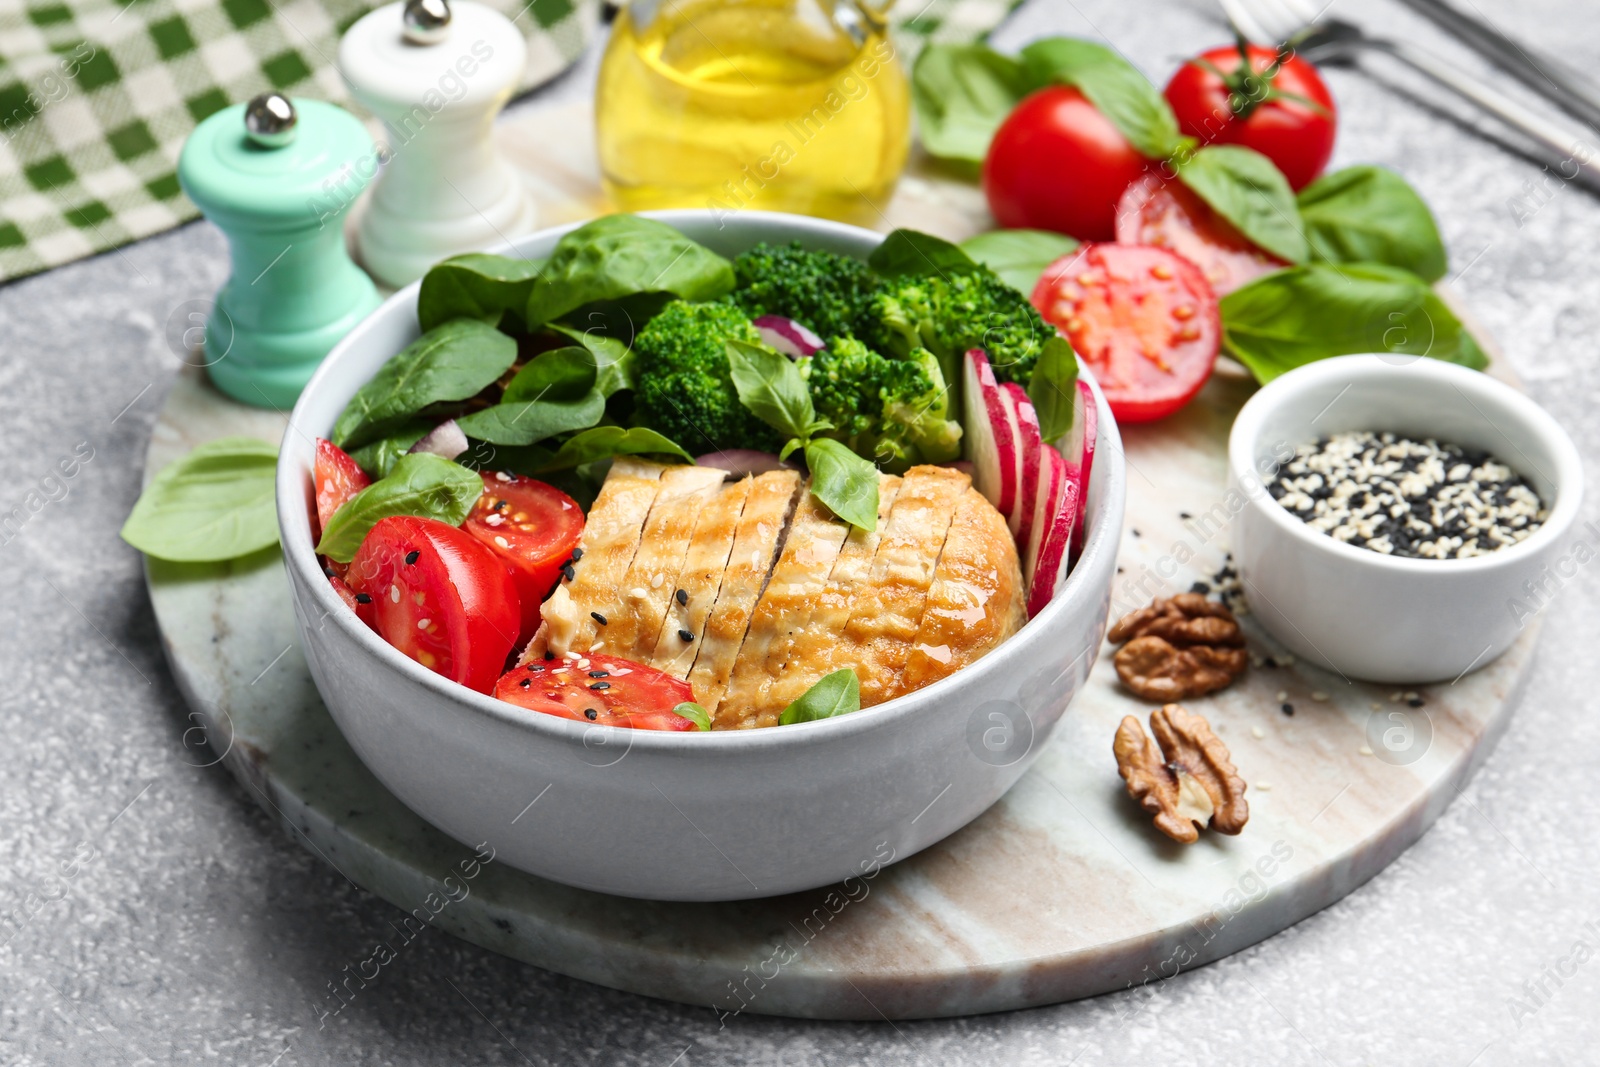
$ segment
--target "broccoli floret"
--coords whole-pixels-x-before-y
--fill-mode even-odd
[[[732,448],[775,451],[783,444],[776,433],[742,406],[732,381],[726,351],[728,339],[761,344],[759,335],[741,309],[724,302],[691,303],[674,299],[647,323],[635,339],[635,423],[657,430],[693,453]]]
[[[826,348],[801,362],[801,373],[806,380],[817,415],[833,424],[833,429],[824,432],[894,474],[918,463],[944,462],[959,457],[961,426],[948,418],[948,392],[936,358],[924,348],[913,349],[905,359],[887,359],[851,336],[834,337]]]
[[[999,379],[1027,386],[1043,344],[1056,333],[1022,294],[987,269],[953,274],[907,277],[886,286],[875,298],[876,332],[867,336],[887,351],[900,355],[919,345],[932,350],[948,373],[955,373],[960,355],[971,348],[984,348]]]
[[[882,283],[861,260],[828,252],[806,250],[798,242],[782,247],[762,243],[734,259],[737,287],[731,298],[753,318],[769,314],[796,319],[823,338],[859,333],[871,318],[873,301]]]

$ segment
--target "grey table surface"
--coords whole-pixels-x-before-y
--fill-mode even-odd
[[[1468,1064],[1597,1063],[1600,967],[1600,834],[1592,812],[1600,721],[1592,711],[1600,684],[1600,568],[1583,565],[1552,596],[1539,661],[1521,707],[1496,752],[1430,832],[1385,872],[1341,902],[1253,949],[1139,991],[1016,1013],[942,1021],[820,1024],[743,1015],[722,1028],[711,1010],[653,1001],[550,974],[429,931],[338,1017],[321,1026],[314,1006],[386,934],[396,913],[284,836],[221,766],[202,768],[185,742],[186,710],[163,661],[137,554],[115,536],[137,493],[146,438],[179,363],[166,338],[169,318],[182,302],[210,297],[227,274],[225,246],[214,228],[200,224],[0,289],[0,417],[11,441],[0,513],[22,504],[29,520],[0,537],[0,948],[0,1064],[618,1064],[665,1067],[718,1064],[1050,1064],[1079,1063]],[[1483,135],[1488,126],[1398,71],[1332,71],[1327,74],[1343,111],[1337,163],[1376,161],[1402,170],[1433,204],[1452,255],[1455,288],[1501,345],[1529,389],[1572,434],[1590,461],[1584,523],[1600,520],[1600,364],[1593,347],[1600,330],[1600,200]],[[1206,0],[1033,0],[995,39],[1007,48],[1052,31],[1104,37],[1162,79],[1181,55],[1223,39],[1223,28]],[[1600,60],[1600,24],[1586,0],[1459,0],[1581,68]],[[1462,55],[1390,0],[1336,0],[1333,11]],[[578,95],[593,85],[592,59],[518,108]],[[70,480],[49,475],[75,448],[93,455]],[[1600,524],[1580,536],[1600,548]]]

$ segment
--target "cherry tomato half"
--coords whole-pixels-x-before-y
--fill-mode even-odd
[[[1271,71],[1279,56],[1273,49],[1250,45],[1248,71],[1238,46],[1226,46],[1210,50],[1180,66],[1164,90],[1183,133],[1207,144],[1236,144],[1261,152],[1277,165],[1297,192],[1322,173],[1331,155],[1336,137],[1337,112],[1333,99],[1315,67],[1299,56],[1290,55]]]
[[[1220,344],[1220,320],[1216,299],[1198,267],[1166,249],[1112,244],[1089,244],[1046,268],[1031,298],[1043,317],[1063,330],[1082,359],[1091,366],[1118,421],[1139,422],[1160,418],[1180,408],[1199,391],[1211,372]]]
[[[1289,265],[1255,246],[1189,188],[1176,180],[1166,180],[1156,173],[1146,174],[1129,186],[1118,205],[1116,233],[1119,244],[1152,246],[1171,250],[1198,266],[1218,298],[1262,275]]]
[[[1125,189],[1145,170],[1148,161],[1126,140],[1122,133],[1075,88],[1053,85],[1029,95],[1017,106],[996,131],[983,165],[982,180],[990,208],[1000,227],[1054,230],[1086,240],[1112,240],[1114,233],[1116,206]]]
[[[313,532],[315,541],[341,506],[372,481],[349,455],[329,441],[317,438],[313,473],[314,481],[317,529]]]
[[[507,567],[517,587],[521,608],[520,640],[528,641],[539,627],[541,604],[557,583],[563,565],[570,560],[584,529],[584,513],[575,501],[557,488],[531,478],[494,472],[483,472],[484,491],[462,527],[496,554]]]
[[[351,563],[345,579],[358,600],[363,594],[370,597],[371,626],[392,646],[433,671],[482,693],[491,691],[519,637],[520,609],[516,588],[502,561],[470,534],[436,520],[410,516],[390,516],[375,523]]]
[[[681,731],[697,729],[694,723],[672,711],[678,704],[694,700],[689,684],[652,667],[614,656],[593,655],[576,660],[538,660],[515,667],[504,675],[495,686],[494,697],[528,709],[565,718],[605,725],[643,729]]]

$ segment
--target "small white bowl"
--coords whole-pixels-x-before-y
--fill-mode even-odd
[[[1234,423],[1228,448],[1234,560],[1253,615],[1293,653],[1350,678],[1386,683],[1449,681],[1489,662],[1505,650],[1559,582],[1569,533],[1579,511],[1583,489],[1581,461],[1571,440],[1545,411],[1521,393],[1485,374],[1424,356],[1352,355],[1311,363],[1273,380],[1247,402]],[[1396,557],[1344,543],[1311,528],[1272,498],[1262,481],[1295,447],[1327,435],[1352,431],[1391,432],[1486,451],[1525,477],[1550,513],[1541,528],[1520,543],[1482,556],[1447,561]]]
[[[831,884],[911,855],[962,827],[993,804],[1030,766],[1089,673],[1103,638],[1124,508],[1124,473],[1119,434],[1098,387],[1099,443],[1087,505],[1087,538],[1081,557],[1048,607],[995,652],[943,681],[901,698],[840,718],[762,730],[685,734],[598,727],[529,711],[448,682],[391,647],[344,608],[317,564],[309,532],[309,480],[316,436],[325,436],[354,392],[417,335],[415,282],[388,300],[330,353],[294,408],[277,469],[277,508],[300,637],[314,680],[332,716],[358,755],[388,789],[421,816],[470,847],[487,841],[501,863],[578,887],[642,898],[709,901],[767,896]],[[791,241],[864,258],[883,238],[875,232],[806,217],[746,211],[721,219],[706,210],[651,213],[723,255],[734,255],[761,241]],[[544,257],[571,226],[538,232],[499,250],[530,258]]]

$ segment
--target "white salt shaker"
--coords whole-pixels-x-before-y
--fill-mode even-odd
[[[518,86],[527,62],[527,45],[521,33],[505,15],[472,0],[407,0],[378,8],[357,21],[343,37],[339,51],[340,72],[355,98],[386,123],[388,143],[379,149],[384,165],[357,228],[357,253],[370,274],[395,289],[420,277],[436,261],[459,252],[478,250],[527,233],[534,227],[536,212],[530,191],[518,172],[498,154],[491,141],[492,122]]]

